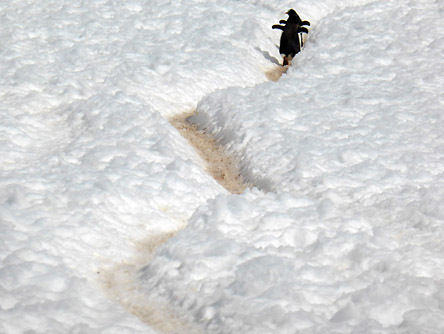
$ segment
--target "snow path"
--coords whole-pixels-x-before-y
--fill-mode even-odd
[[[281,78],[282,74],[286,73],[288,69],[288,67],[284,67],[281,66],[274,68],[269,71],[268,70],[265,74],[268,80],[276,82]]]
[[[199,154],[204,161],[208,173],[229,192],[236,194],[241,194],[248,186],[242,179],[237,162],[226,151],[222,146],[218,145],[215,139],[203,129],[199,129],[197,124],[190,123],[190,118],[196,112],[186,112],[177,116],[170,118],[170,122]]]
[[[160,305],[151,301],[143,291],[141,287],[138,283],[137,275],[140,269],[144,267],[152,258],[157,248],[169,239],[175,235],[175,233],[165,233],[165,234],[149,237],[143,242],[138,242],[136,246],[136,255],[110,269],[106,269],[97,273],[100,277],[100,281],[103,288],[111,298],[121,304],[128,312],[133,314],[156,331],[169,334],[180,333],[185,333],[196,334],[203,333],[200,329],[194,328],[184,320],[177,316],[165,305]]]
[[[144,242],[136,242],[136,253],[130,258],[110,268],[99,271],[100,281],[103,288],[112,299],[118,302],[129,312],[154,329],[164,333],[201,333],[200,329],[196,328],[174,313],[165,305],[159,305],[159,301],[153,302],[144,294],[137,277],[140,270],[151,262],[156,250],[168,240],[176,235],[177,231],[148,237]],[[233,194],[242,194],[246,189],[254,186],[253,184],[244,182],[237,162],[215,138],[198,124],[193,122],[192,117],[196,115],[196,110],[181,113],[171,117],[168,120],[197,153],[202,160],[198,161],[205,169],[207,173],[229,192]],[[278,65],[264,73],[268,80],[276,82],[289,68]]]
[[[103,288],[112,299],[118,302],[128,311],[153,328],[163,333],[201,333],[200,329],[196,328],[174,313],[165,305],[159,305],[158,301],[152,302],[143,291],[138,281],[138,274],[142,268],[149,264],[158,248],[175,235],[179,231],[147,237],[144,242],[136,242],[136,254],[125,261],[121,262],[110,268],[99,271],[100,281]],[[232,156],[227,152],[223,146],[219,145],[213,136],[192,121],[192,116],[196,115],[195,111],[181,113],[169,118],[170,122],[196,151],[202,160],[200,162],[207,172],[222,186],[232,194],[240,194],[254,185],[245,183],[241,175],[238,164]],[[278,81],[282,75],[289,67],[276,66],[264,74],[270,81]]]

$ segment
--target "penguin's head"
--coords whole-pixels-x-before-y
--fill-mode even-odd
[[[288,22],[300,23],[301,21],[300,17],[299,16],[294,9],[291,9],[286,12],[287,15],[288,13],[289,17],[287,21]]]

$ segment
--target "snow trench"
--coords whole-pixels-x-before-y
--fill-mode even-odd
[[[239,194],[244,193],[245,189],[255,187],[266,192],[266,187],[263,187],[259,184],[254,184],[251,180],[247,181],[242,175],[239,163],[235,157],[231,156],[223,146],[219,144],[217,139],[206,130],[204,124],[200,124],[198,120],[194,116],[198,113],[195,110],[191,111],[187,111],[169,118],[170,124],[174,126],[179,132],[195,150],[203,160],[206,171],[221,185],[228,191],[233,194]],[[287,72],[289,66],[275,66],[264,73],[268,80],[276,82]]]
[[[96,273],[101,276],[100,280],[102,287],[110,297],[118,302],[130,313],[136,316],[153,329],[161,333],[174,334],[182,333],[199,334],[203,332],[199,329],[194,327],[169,309],[167,305],[160,305],[159,302],[152,302],[149,298],[142,290],[138,282],[137,274],[145,265],[151,261],[156,249],[169,239],[175,235],[175,233],[166,233],[161,235],[151,236],[136,244],[136,255],[128,259],[124,262],[118,264],[110,269]]]
[[[177,231],[150,236],[143,241],[136,244],[136,255],[107,269],[100,270],[100,282],[103,288],[111,298],[117,301],[129,312],[137,316],[140,320],[159,332],[171,334],[178,333],[184,334],[188,333],[195,334],[203,333],[201,329],[196,327],[169,309],[167,305],[159,305],[159,301],[151,301],[147,295],[143,292],[138,281],[138,273],[151,262],[156,250],[167,241],[176,235]],[[208,174],[212,177],[231,194],[242,194],[246,189],[254,187],[260,189],[260,186],[245,181],[241,174],[238,161],[228,153],[224,147],[218,143],[214,137],[190,119],[196,114],[196,110],[184,112],[169,118],[168,120],[196,151],[202,160],[201,162]],[[268,80],[277,82],[289,67],[276,66],[264,74]]]
[[[111,298],[117,301],[129,312],[137,316],[140,320],[161,333],[189,333],[196,334],[201,333],[200,329],[194,328],[182,318],[175,314],[166,306],[150,300],[140,287],[137,276],[139,271],[151,261],[157,248],[175,235],[175,232],[149,236],[143,241],[136,244],[136,255],[128,259],[124,263],[119,263],[109,269],[102,270],[97,273],[100,277],[100,281],[103,288]],[[233,194],[240,194],[253,185],[245,183],[240,173],[238,165],[234,158],[230,156],[222,146],[217,144],[216,140],[204,130],[200,130],[196,124],[190,123],[189,118],[196,112],[192,111],[179,114],[170,118],[169,121],[198,153],[207,172],[221,185],[229,192]]]
[[[222,146],[218,145],[215,138],[214,138],[204,130],[200,130],[197,125],[190,122],[190,117],[196,112],[186,112],[179,115],[172,117],[169,121],[198,153],[205,163],[207,172],[220,184],[229,192],[235,194],[241,194],[247,187],[252,186],[245,183],[240,173],[238,165],[234,158],[230,156]]]

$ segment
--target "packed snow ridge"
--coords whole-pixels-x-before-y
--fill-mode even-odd
[[[444,208],[443,62],[444,46],[444,2],[436,0],[381,0],[311,1],[261,0],[204,2],[196,0],[108,1],[7,0],[0,3],[0,234],[0,333],[246,333],[441,333],[444,326]],[[244,182],[254,186],[234,195],[208,174],[200,156],[168,121],[188,110],[196,110],[191,122],[214,138],[237,163]],[[282,59],[278,52],[279,31],[270,29],[291,7],[312,24],[304,48],[278,82],[268,80]]]

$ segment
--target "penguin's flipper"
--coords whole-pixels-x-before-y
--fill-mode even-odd
[[[280,20],[279,23],[281,24],[285,24],[288,22],[285,20]]]
[[[273,24],[272,29],[279,29],[284,30],[285,27],[280,25],[276,25],[278,24],[274,25]]]
[[[300,25],[303,26],[305,25],[310,26],[310,22],[308,21],[302,21]]]
[[[307,33],[308,35],[308,29],[304,27],[299,27],[297,31],[299,33]]]

